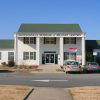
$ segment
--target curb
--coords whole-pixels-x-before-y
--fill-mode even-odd
[[[34,73],[38,73],[43,74],[41,73],[45,74],[46,73],[47,74],[52,73],[56,74],[54,73],[66,73],[64,72],[29,72],[33,74]]]
[[[35,89],[33,88],[25,97],[23,100],[27,100],[27,99],[33,91]]]
[[[66,93],[67,97],[68,100],[74,100],[69,90],[67,89],[69,88],[65,88]]]

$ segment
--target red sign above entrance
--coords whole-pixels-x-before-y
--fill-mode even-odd
[[[68,48],[69,51],[73,51],[76,52],[77,50],[77,48]]]

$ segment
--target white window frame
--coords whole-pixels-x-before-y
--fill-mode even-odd
[[[64,44],[76,44],[76,37],[64,37]]]
[[[56,37],[44,37],[44,44],[56,44]]]
[[[33,60],[34,58],[34,52],[30,52],[30,60]]]
[[[23,60],[29,60],[29,52],[23,52]]]
[[[36,52],[23,52],[23,60],[36,60]]]
[[[23,37],[23,43],[26,44],[36,44],[36,37]]]

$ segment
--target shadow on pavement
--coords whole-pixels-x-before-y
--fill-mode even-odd
[[[0,73],[11,73],[15,71],[4,70],[0,70]]]
[[[68,72],[68,74],[100,74],[100,71],[91,71],[89,72]]]

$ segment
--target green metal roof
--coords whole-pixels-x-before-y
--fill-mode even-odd
[[[100,49],[100,40],[86,40],[86,50],[89,51],[93,50],[94,49]]]
[[[14,40],[0,40],[0,49],[10,49],[14,48]]]
[[[82,32],[81,28],[80,28],[79,24],[21,24],[20,28],[19,28],[18,32]]]

